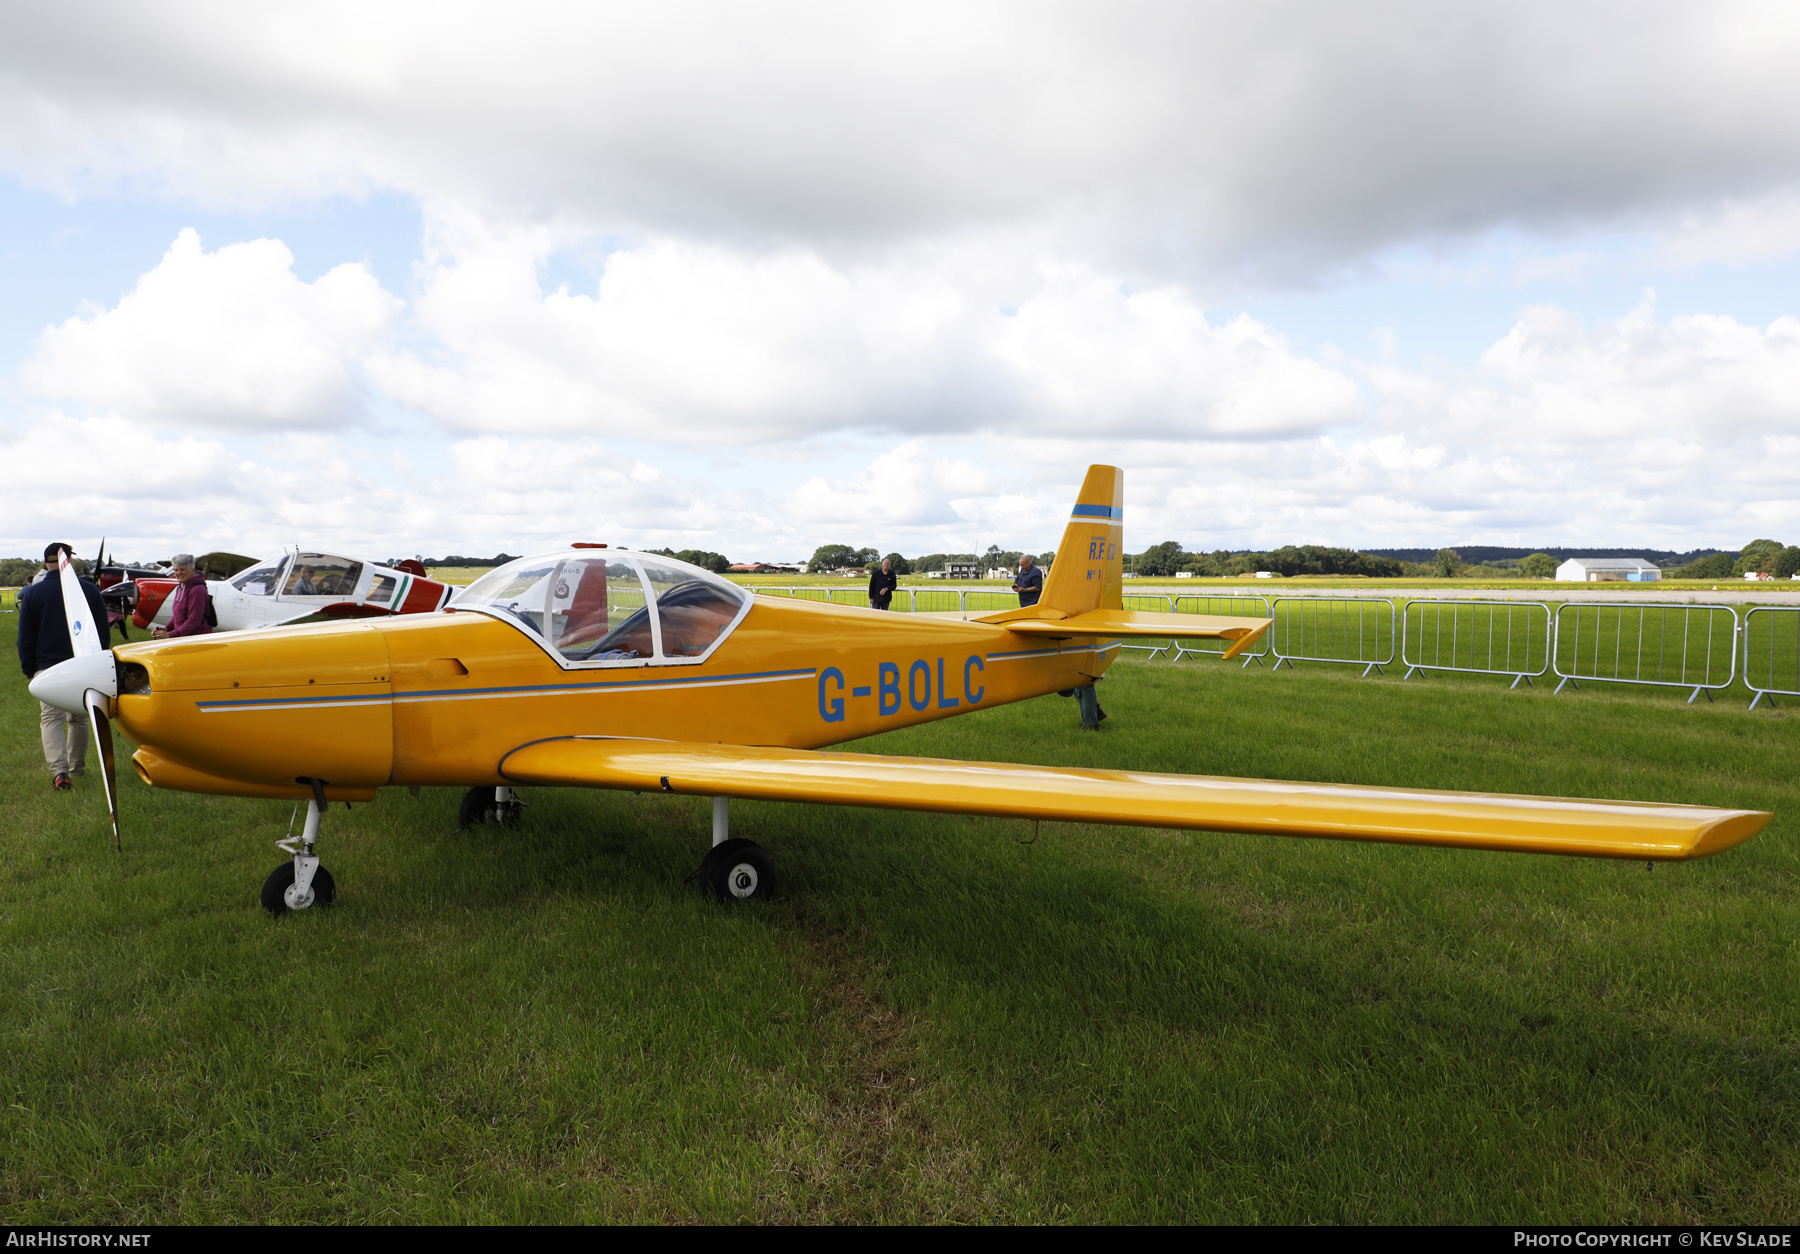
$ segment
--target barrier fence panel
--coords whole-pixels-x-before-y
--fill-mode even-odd
[[[1401,664],[1407,667],[1404,679],[1428,669],[1513,676],[1512,689],[1549,671],[1552,631],[1550,607],[1545,603],[1423,598],[1408,602],[1402,612]]]
[[[967,589],[962,591],[963,609],[968,612],[983,613],[993,613],[1001,610],[1018,608],[1018,594],[1002,589]]]
[[[1396,646],[1396,616],[1392,600],[1367,598],[1280,597],[1273,600],[1270,649],[1277,660],[1271,670],[1300,661],[1362,665],[1364,677],[1393,663]]]
[[[1552,668],[1561,680],[1556,690],[1585,681],[1691,688],[1689,704],[1704,693],[1711,702],[1711,690],[1729,687],[1737,673],[1739,622],[1730,606],[1662,603],[1612,604],[1567,601],[1555,610]]]
[[[1181,594],[1174,598],[1174,612],[1207,615],[1272,618],[1268,598],[1253,594],[1221,593],[1217,594]],[[1221,656],[1233,642],[1225,640],[1174,641],[1174,658],[1179,661],[1184,655],[1207,656]],[[1241,656],[1241,668],[1247,667],[1253,662],[1260,666],[1269,649],[1269,639],[1267,634]]]
[[[1171,597],[1162,594],[1124,593],[1122,599],[1122,609],[1159,613],[1175,613]],[[1149,643],[1121,644],[1121,652],[1128,650],[1144,651],[1152,658],[1176,646],[1172,639],[1167,641],[1153,641]]]
[[[960,612],[989,613],[1018,606],[1017,593],[996,588],[980,589],[902,587],[896,590],[891,609],[903,612]],[[867,590],[861,586],[841,587],[813,585],[803,586],[772,586],[760,585],[747,588],[752,593],[843,605],[868,606]],[[1155,601],[1159,609],[1167,605],[1167,597],[1155,596],[1147,599]]]
[[[1746,610],[1742,620],[1744,682],[1755,694],[1749,708],[1753,709],[1766,698],[1771,707],[1777,707],[1776,694],[1800,697],[1800,607],[1774,606],[1757,606]]]

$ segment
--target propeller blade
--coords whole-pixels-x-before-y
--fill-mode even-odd
[[[93,617],[68,554],[64,551],[60,556],[59,575],[68,629],[74,656],[79,657],[102,651],[100,630]]]
[[[117,789],[114,748],[105,694],[93,689],[87,689],[84,703],[87,710],[95,744],[98,750],[116,850],[122,850],[117,805]]]

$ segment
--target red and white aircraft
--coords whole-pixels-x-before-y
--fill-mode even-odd
[[[342,556],[296,549],[278,558],[257,562],[228,578],[207,581],[220,632],[275,626],[316,618],[356,618],[432,612],[447,604],[456,588],[429,578],[418,561],[406,560],[391,568]],[[171,594],[176,586],[174,579],[141,578],[137,581],[137,600],[132,622],[139,628],[169,623]]]

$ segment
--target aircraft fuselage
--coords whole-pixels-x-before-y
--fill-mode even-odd
[[[1078,686],[1103,673],[1118,652],[1118,641],[1026,639],[991,624],[759,597],[729,637],[706,661],[567,670],[518,629],[482,613],[462,612],[268,630],[253,635],[130,644],[116,650],[122,677],[142,666],[147,685],[123,682],[115,706],[119,730],[141,747],[133,762],[150,784],[232,795],[304,797],[300,777],[326,780],[331,798],[366,799],[380,786],[503,784],[500,760],[523,744],[550,737],[582,735],[815,748]]]

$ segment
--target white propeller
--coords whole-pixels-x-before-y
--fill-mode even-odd
[[[102,651],[99,632],[67,551],[60,552],[59,573],[66,617],[74,656],[78,658]]]
[[[108,699],[116,694],[117,684],[110,666],[104,670],[113,691],[109,693],[98,688],[84,686],[82,705],[88,717],[99,757],[116,849],[120,847],[113,742],[108,714]],[[60,554],[59,575],[66,618],[75,662],[103,652],[100,632],[68,554],[65,550]],[[71,668],[101,678],[95,663]]]

